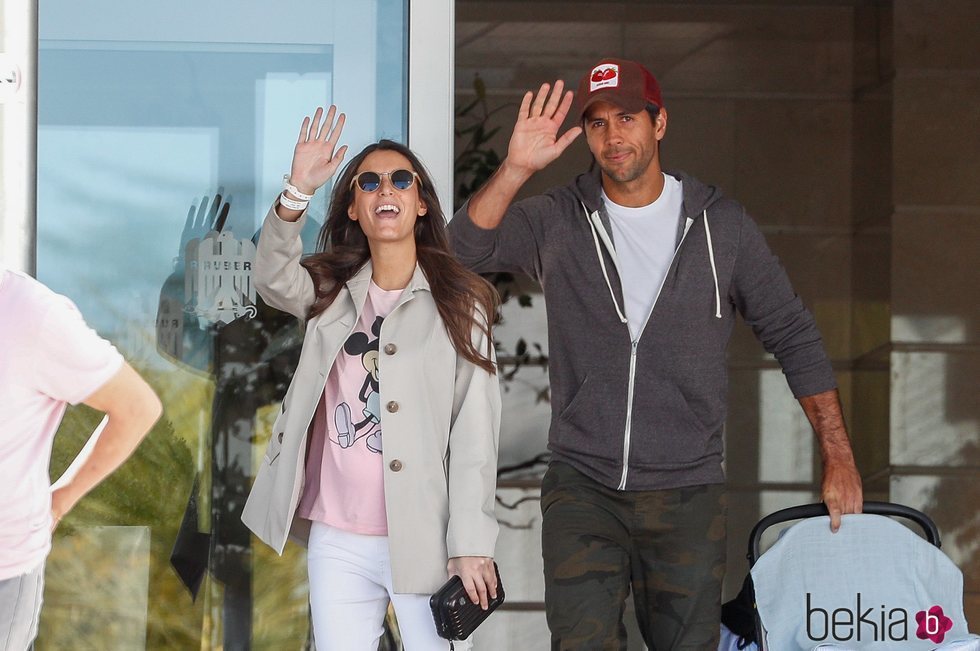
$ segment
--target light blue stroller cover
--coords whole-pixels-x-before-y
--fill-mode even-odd
[[[963,574],[942,551],[891,518],[873,514],[845,515],[839,532],[831,533],[828,516],[805,519],[789,528],[751,569],[758,611],[766,634],[767,648],[772,651],[835,649],[871,651],[954,649],[961,651],[980,651],[980,638],[969,634],[962,606]]]

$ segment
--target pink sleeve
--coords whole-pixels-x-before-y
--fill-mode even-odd
[[[75,404],[82,402],[114,376],[122,366],[124,360],[116,348],[87,325],[75,305],[65,297],[55,294],[41,321],[36,350],[36,359],[32,366],[36,388],[41,392],[55,399]]]

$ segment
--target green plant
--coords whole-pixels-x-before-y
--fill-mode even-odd
[[[454,131],[455,139],[465,139],[465,143],[456,156],[454,162],[454,176],[456,183],[454,198],[454,210],[458,210],[490,177],[501,163],[499,155],[489,144],[501,127],[490,127],[489,122],[492,115],[511,105],[509,102],[491,110],[487,106],[485,84],[478,74],[474,76],[473,87],[475,99],[456,111]]]

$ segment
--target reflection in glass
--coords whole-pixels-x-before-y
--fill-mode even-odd
[[[46,566],[46,574],[59,577],[63,589],[46,597],[43,610],[46,621],[70,621],[72,626],[58,626],[45,636],[44,646],[50,648],[140,649],[146,645],[151,549],[150,527],[138,526],[97,526],[80,528],[68,535],[49,557]],[[74,618],[76,603],[98,602],[98,610],[87,611],[84,618]]]

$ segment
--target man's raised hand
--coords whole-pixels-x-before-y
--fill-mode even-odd
[[[564,85],[562,80],[556,80],[553,89],[546,83],[541,86],[536,95],[529,91],[525,94],[520,107],[515,127],[508,148],[507,163],[529,175],[542,169],[560,156],[561,154],[582,131],[581,126],[576,125],[558,137],[558,131],[572,104],[573,94],[570,90],[563,93]]]

